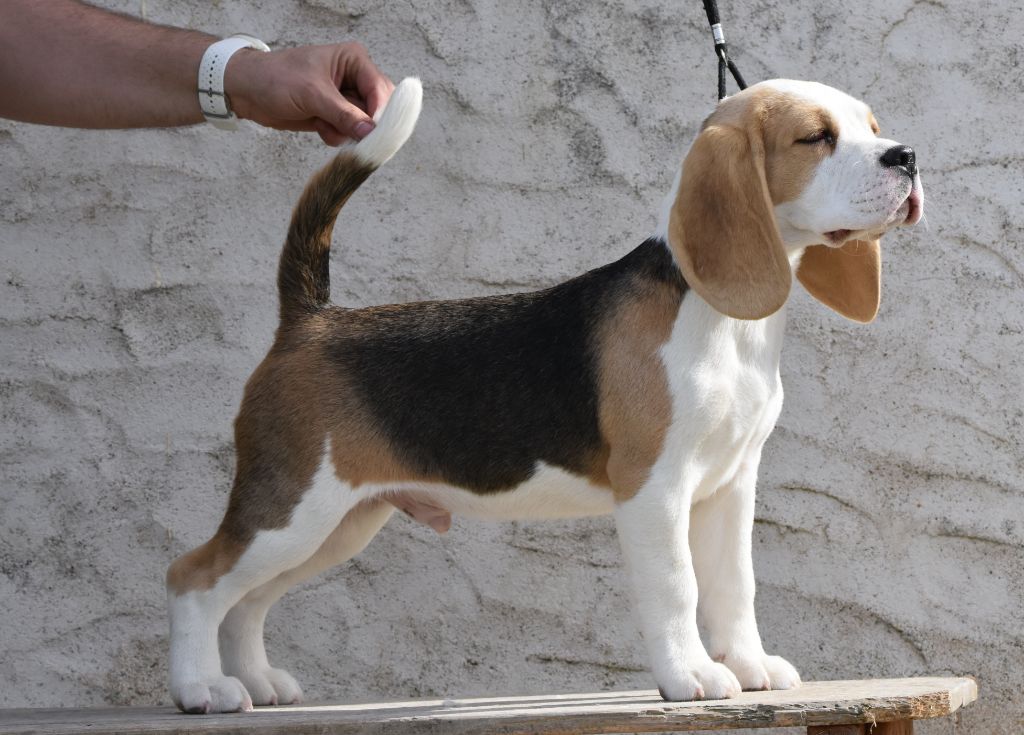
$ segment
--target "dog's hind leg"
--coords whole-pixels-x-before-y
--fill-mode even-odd
[[[229,508],[219,530],[210,541],[175,561],[168,570],[167,582],[170,629],[170,678],[172,699],[185,712],[225,712],[251,709],[252,701],[241,680],[222,674],[217,631],[225,615],[248,593],[307,561],[339,526],[347,513],[363,499],[360,493],[337,480],[328,448],[324,446],[318,468],[298,487],[291,487],[286,473],[273,472],[274,457],[259,458],[259,454],[240,445],[238,473]]]
[[[352,509],[313,555],[300,565],[279,575],[272,580],[251,591],[230,610],[221,624],[219,633],[220,649],[224,674],[239,678],[247,689],[255,705],[291,704],[301,701],[302,692],[294,678],[287,671],[270,667],[264,647],[264,623],[268,610],[288,589],[301,582],[351,558],[363,550],[391,516],[394,506],[383,500],[365,501]]]

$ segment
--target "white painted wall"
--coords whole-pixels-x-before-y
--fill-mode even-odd
[[[1024,16],[1012,0],[981,3],[722,0],[727,33],[748,79],[787,76],[822,80],[871,102],[886,134],[916,147],[929,198],[928,225],[887,238],[883,311],[870,327],[845,322],[800,292],[795,295],[782,370],[788,401],[763,463],[755,544],[762,629],[772,649],[789,657],[809,679],[975,673],[983,699],[965,715],[960,733],[1017,733],[1024,729],[1024,467],[1021,359],[1024,354],[1024,143],[1020,134]],[[231,424],[244,381],[268,345],[275,322],[274,268],[290,207],[308,175],[330,155],[316,138],[254,129],[232,135],[201,127],[179,131],[89,132],[0,124],[0,706],[164,703],[163,572],[170,559],[208,537],[220,518],[232,469]],[[392,78],[418,73],[425,80],[425,111],[413,140],[346,208],[333,255],[335,300],[350,305],[502,292],[545,286],[621,255],[645,237],[686,146],[715,100],[715,69],[700,3],[660,0],[499,2],[495,0],[132,2],[105,3],[159,21],[224,33],[249,30],[277,46],[360,38]],[[362,556],[292,594],[271,614],[269,651],[318,699],[525,693],[650,686],[629,605],[612,523],[607,519],[543,524],[456,523],[447,538],[397,517]]]

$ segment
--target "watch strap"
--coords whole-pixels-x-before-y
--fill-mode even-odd
[[[206,120],[220,129],[229,130],[237,129],[237,116],[232,112],[228,98],[224,90],[224,74],[229,60],[234,53],[244,48],[253,48],[267,53],[271,50],[262,40],[246,34],[236,34],[210,45],[203,55],[198,74],[198,94],[201,109]]]

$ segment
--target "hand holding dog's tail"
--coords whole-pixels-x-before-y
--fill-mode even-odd
[[[295,207],[279,265],[278,276],[281,322],[286,324],[303,315],[316,312],[328,303],[330,295],[329,256],[334,223],[342,206],[371,173],[390,159],[411,135],[421,110],[422,88],[418,78],[406,78],[395,89],[387,105],[379,115],[375,129],[360,142],[343,147],[332,161],[310,180]]]

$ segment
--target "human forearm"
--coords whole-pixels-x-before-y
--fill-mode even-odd
[[[197,73],[203,53],[215,37],[195,31],[158,26],[70,0],[6,0],[0,14],[0,116],[28,122],[90,128],[158,127],[190,124],[203,121],[197,95]]]
[[[43,124],[93,128],[156,127],[186,125],[202,121],[197,85],[200,62],[215,37],[199,32],[155,25],[70,0],[0,0],[0,117]],[[224,73],[224,90],[236,115],[281,130],[316,131],[330,146],[365,136],[373,127],[372,116],[385,104],[394,87],[359,43],[348,42],[285,49],[269,53],[244,49],[231,56]]]

